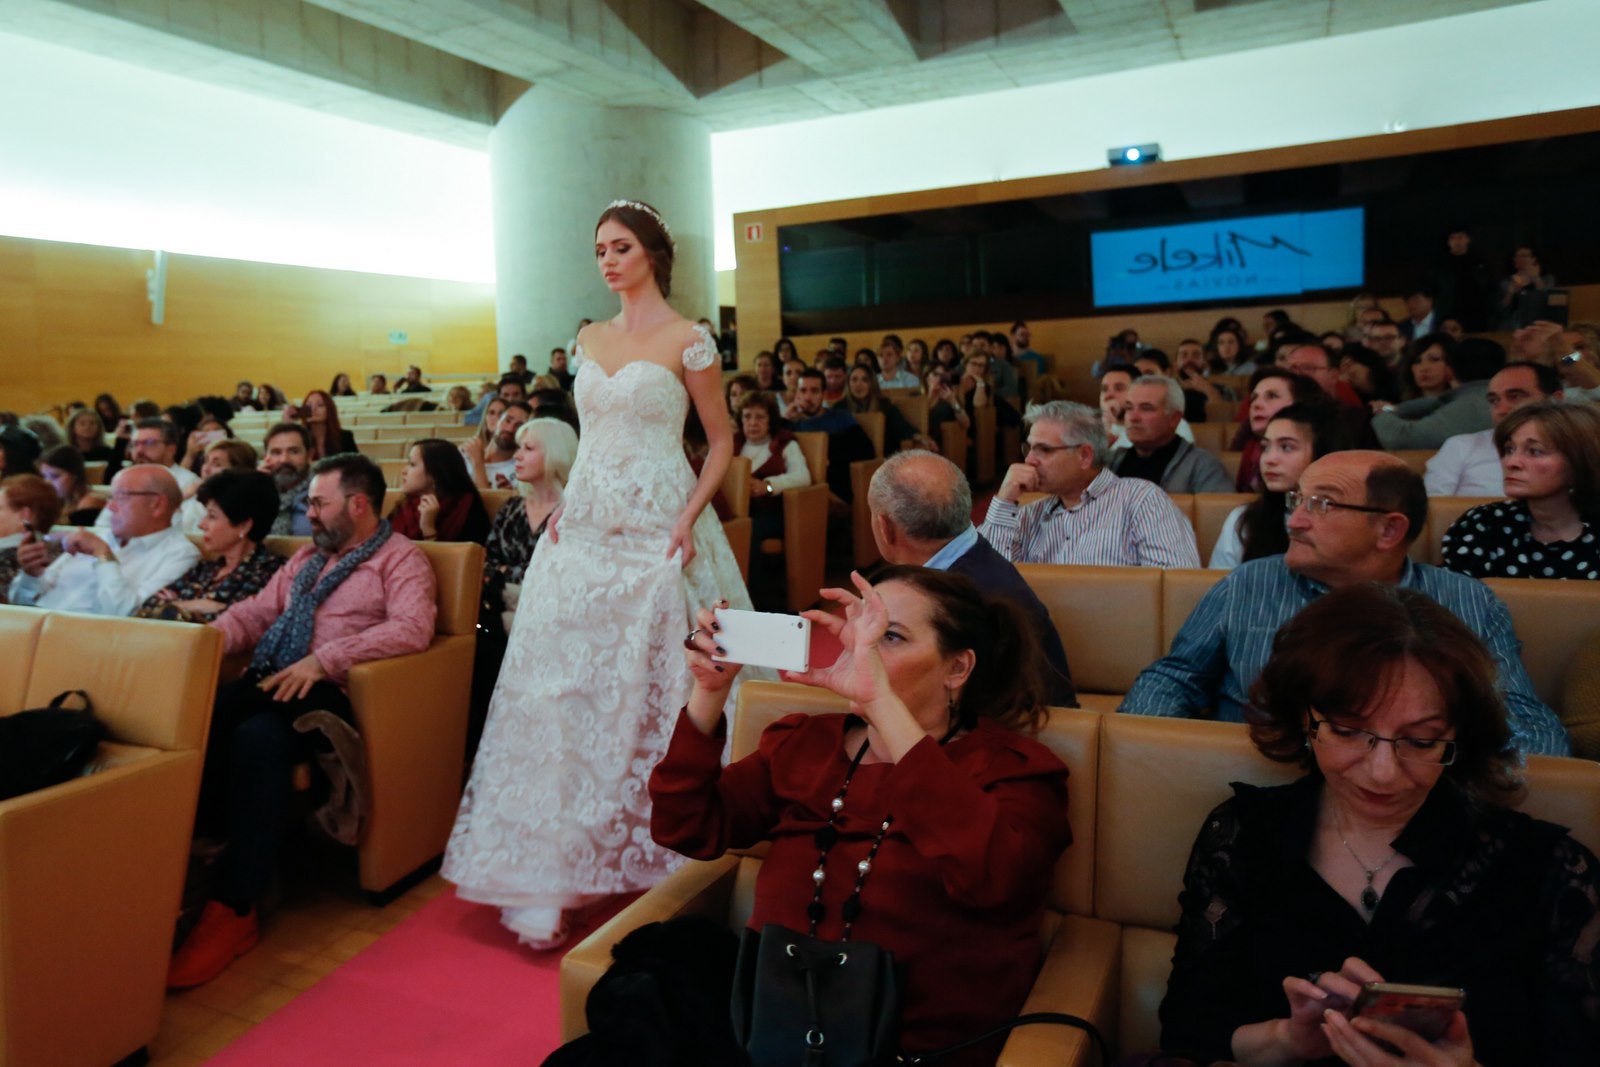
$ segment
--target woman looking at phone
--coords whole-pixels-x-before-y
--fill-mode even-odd
[[[1266,788],[1235,784],[1235,795],[1205,818],[1185,873],[1177,947],[1161,1015],[1163,1049],[1202,1062],[1232,1060],[1244,1065],[1319,1063],[1546,1067],[1600,1063],[1600,958],[1595,952],[1600,863],[1561,828],[1505,808],[1519,782],[1492,658],[1468,627],[1424,593],[1373,582],[1328,592],[1282,629],[1251,696],[1260,716],[1250,730],[1258,750],[1273,760],[1299,763],[1308,773],[1290,785]],[[1437,1041],[1350,1011],[1362,985],[1376,980],[1463,988],[1466,1000]]]
[[[1007,601],[988,601],[964,576],[909,566],[891,566],[872,585],[853,574],[855,590],[825,589],[823,596],[845,607],[844,618],[819,610],[803,614],[838,637],[844,649],[833,665],[783,677],[846,696],[858,714],[791,715],[768,728],[755,753],[723,769],[720,763],[726,728],[722,710],[739,666],[715,661],[719,625],[709,609],[698,612],[687,655],[695,686],[650,781],[653,839],[685,855],[705,859],[764,840],[772,842],[756,884],[751,929],[773,922],[801,932],[809,927],[814,891],[822,912],[813,936],[839,940],[849,900],[860,906],[849,937],[886,947],[904,967],[901,1043],[906,1052],[936,1048],[972,1037],[1017,1014],[1040,966],[1039,923],[1053,864],[1069,842],[1065,766],[1030,734],[1042,719],[1043,693],[1037,649],[1029,628]],[[999,1038],[938,1061],[942,1064],[993,1064]],[[818,832],[831,824],[836,836],[819,861]],[[857,895],[858,866],[873,855]]]

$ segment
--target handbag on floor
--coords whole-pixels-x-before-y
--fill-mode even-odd
[[[83,690],[69,690],[57,695],[45,708],[31,709],[0,717],[0,800],[8,799],[65,782],[79,775],[107,735],[104,725],[94,716],[92,702]],[[82,698],[81,710],[62,707],[72,697]]]

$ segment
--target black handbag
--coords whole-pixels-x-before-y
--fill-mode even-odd
[[[757,932],[746,929],[741,938],[732,999],[734,1033],[755,1067],[874,1067],[893,1063],[898,1051],[901,982],[891,951],[864,941],[824,941],[772,923]]]
[[[8,716],[0,716],[0,801],[65,782],[79,775],[107,735],[105,727],[94,715],[91,700],[83,690],[70,690],[57,695],[45,708],[25,710]],[[81,698],[84,708],[71,709],[61,706],[74,696]]]

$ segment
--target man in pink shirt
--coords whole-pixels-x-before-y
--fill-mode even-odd
[[[369,458],[343,453],[315,464],[306,507],[314,543],[299,550],[260,593],[235,605],[211,624],[223,632],[227,653],[254,650],[250,668],[241,679],[219,687],[208,740],[197,825],[226,829],[228,845],[219,862],[219,884],[201,919],[174,956],[168,975],[169,988],[188,988],[209,981],[259,939],[255,905],[269,881],[288,821],[293,766],[316,752],[315,735],[295,731],[293,721],[312,711],[325,711],[349,722],[352,712],[345,688],[350,669],[358,663],[424,651],[435,631],[435,580],[422,550],[379,518],[384,492],[382,472]]]

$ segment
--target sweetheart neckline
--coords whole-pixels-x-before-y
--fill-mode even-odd
[[[656,367],[677,379],[677,375],[666,365],[647,359],[638,359],[629,361],[621,366],[613,373],[609,373],[595,359],[585,357],[580,365],[579,374],[587,366],[594,366],[606,382],[613,381],[632,366],[647,365]]]

